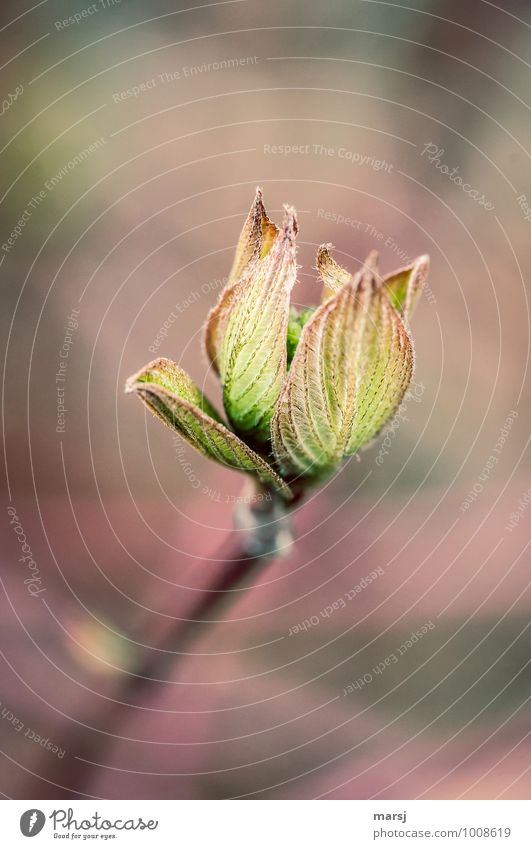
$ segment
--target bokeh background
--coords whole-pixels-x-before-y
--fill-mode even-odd
[[[529,137],[530,19],[528,2],[351,0],[194,3],[43,0],[34,6],[15,0],[0,9],[2,79],[0,249],[3,391],[1,689],[1,793],[13,798],[527,798],[530,791],[529,651],[529,319],[526,276],[531,260]],[[219,565],[243,479],[186,448],[121,390],[127,376],[157,354],[178,360],[216,402],[220,392],[201,352],[201,326],[220,291],[256,183],[263,186],[268,210],[278,219],[285,201],[296,205],[300,220],[298,305],[318,302],[315,247],[332,241],[339,259],[353,270],[374,247],[386,272],[427,251],[433,260],[429,287],[414,317],[417,395],[392,439],[381,438],[296,511],[297,547],[236,593],[227,614],[171,665],[168,675],[143,702],[123,707],[118,733],[110,718],[132,670],[156,651],[160,633],[187,614]],[[378,576],[327,617],[319,614],[376,570]],[[34,562],[35,596],[28,589],[29,566],[14,529],[20,526]],[[387,661],[412,633],[432,624],[395,662]],[[309,619],[313,625],[290,636],[290,628]],[[95,766],[78,760],[92,746]]]

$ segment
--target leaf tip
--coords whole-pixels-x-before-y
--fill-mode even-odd
[[[378,266],[379,254],[377,250],[373,249],[369,253],[363,265],[363,270],[371,271],[376,273]]]
[[[430,258],[429,254],[421,254],[415,261],[419,273],[423,279],[426,279],[428,275],[430,267]]]
[[[332,243],[328,242],[320,245],[317,250],[316,259],[316,264],[315,268],[320,274],[327,261],[330,261],[331,257],[331,253],[334,248]]]
[[[282,225],[284,237],[292,242],[297,235],[299,230],[297,215],[295,208],[287,204],[284,204],[284,215]]]

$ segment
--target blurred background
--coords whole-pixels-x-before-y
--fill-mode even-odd
[[[331,0],[327,3],[238,0],[200,4],[119,0],[15,2],[0,10],[2,65],[0,251],[3,408],[0,725],[2,794],[12,798],[528,798],[531,787],[529,636],[529,320],[526,273],[531,261],[531,196],[529,140],[530,18],[527,2]],[[242,491],[242,476],[211,464],[160,426],[123,388],[126,377],[159,354],[177,360],[216,403],[221,393],[201,351],[201,327],[223,286],[237,238],[257,184],[263,185],[267,209],[277,221],[286,201],[298,209],[300,273],[293,300],[301,306],[319,301],[314,252],[321,242],[333,242],[341,262],[353,270],[376,247],[384,273],[427,251],[432,259],[430,281],[413,321],[416,355],[415,389],[401,424],[385,442],[385,434],[295,512],[297,547],[237,592],[225,617],[182,654],[142,703],[118,705],[132,669],[156,651],[159,634],[188,613],[211,578],[232,527],[233,502]]]

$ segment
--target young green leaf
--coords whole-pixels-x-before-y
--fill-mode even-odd
[[[262,199],[262,190],[257,186],[254,200],[240,235],[233,262],[226,286],[221,295],[218,304],[209,313],[205,327],[204,336],[204,344],[207,356],[215,370],[219,375],[219,367],[218,360],[223,336],[227,321],[234,306],[239,289],[239,282],[250,266],[267,255],[279,233],[277,226],[268,217]]]
[[[161,358],[150,363],[126,381],[126,392],[136,393],[153,413],[195,448],[213,460],[237,470],[254,474],[265,484],[273,487],[288,500],[292,497],[289,488],[263,458],[257,454],[224,425],[216,410],[188,375],[172,361]]]
[[[317,478],[331,472],[343,457],[353,453],[376,434],[400,402],[411,378],[413,359],[412,345],[404,323],[375,277],[375,256],[371,254],[362,270],[342,284],[336,294],[324,301],[305,325],[272,422],[272,438],[274,453],[283,474]]]
[[[344,453],[348,455],[354,454],[364,445],[373,439],[391,417],[401,402],[412,378],[414,359],[413,346],[406,326],[382,288],[377,288],[369,304],[365,331],[359,357],[360,380],[357,389],[354,413]]]
[[[224,406],[230,421],[238,432],[259,443],[267,443],[270,438],[270,424],[286,373],[287,363],[286,343],[290,296],[296,277],[295,237],[298,229],[294,209],[286,207],[283,227],[266,256],[250,264],[240,281],[225,324],[221,349],[218,360],[223,389]]]

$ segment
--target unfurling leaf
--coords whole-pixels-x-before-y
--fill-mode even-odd
[[[344,456],[350,455],[375,436],[401,401],[412,375],[413,357],[412,345],[404,322],[375,276],[375,255],[371,255],[360,272],[339,285],[337,293],[324,301],[304,327],[272,424],[273,449],[283,475],[317,478],[332,471]],[[344,280],[347,272],[331,260],[327,247],[320,250],[332,286],[334,274]]]
[[[296,277],[295,239],[297,226],[294,210],[286,206],[282,230],[276,237],[267,255],[250,263],[237,285],[237,292],[231,302],[224,326],[223,338],[218,360],[225,410],[235,430],[259,444],[266,444],[270,438],[270,424],[285,377],[287,366],[286,343],[290,296]]]
[[[241,232],[232,266],[226,286],[221,295],[218,304],[210,312],[205,326],[204,341],[205,348],[209,361],[219,375],[218,359],[224,332],[228,318],[233,307],[238,289],[238,283],[250,265],[268,254],[279,232],[278,228],[268,217],[263,204],[261,188],[256,188],[255,198]]]
[[[332,246],[331,244],[323,244],[318,250],[317,255],[316,268],[323,282],[323,287],[321,300],[324,302],[338,293],[341,287],[350,281],[352,277],[351,273],[338,264],[333,258],[330,253]]]
[[[224,425],[216,410],[188,375],[172,361],[162,358],[150,363],[127,381],[126,391],[137,393],[150,410],[168,426],[177,431],[181,437],[206,456],[234,469],[255,474],[264,484],[274,487],[288,501],[291,497],[289,487],[265,461]]]
[[[428,255],[422,255],[411,264],[385,277],[383,283],[395,308],[408,320],[410,319],[428,275],[429,267],[429,259]]]

